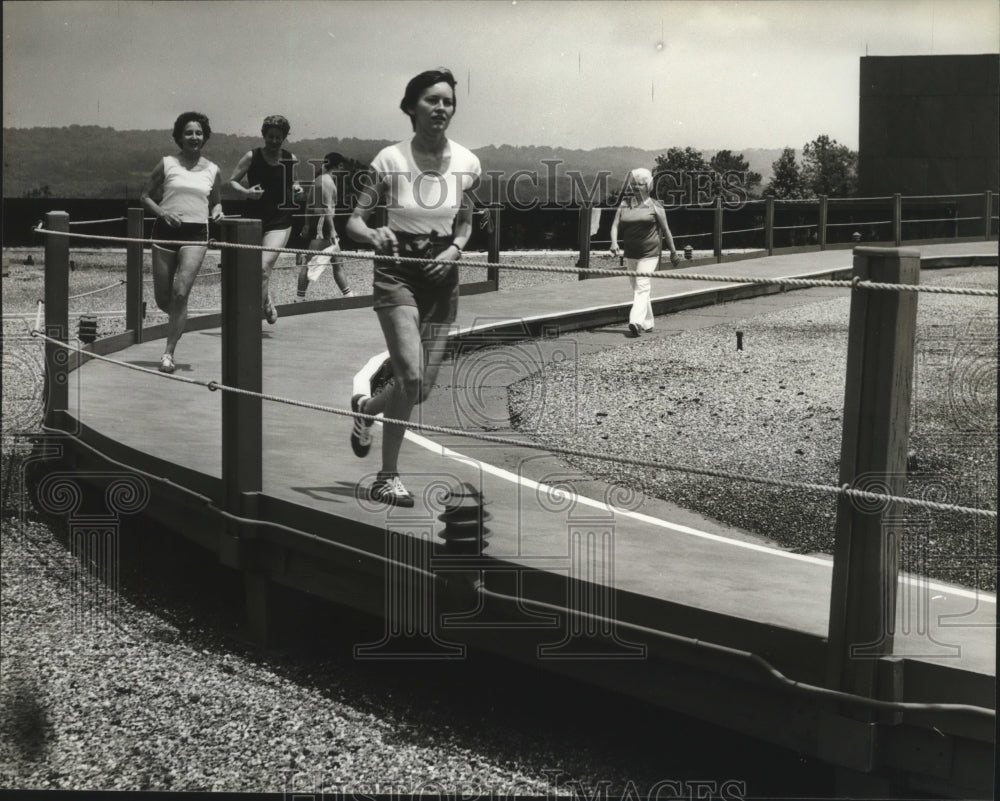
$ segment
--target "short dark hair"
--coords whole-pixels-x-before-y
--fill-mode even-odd
[[[334,168],[339,165],[344,163],[346,159],[343,155],[337,152],[330,152],[325,155],[323,163],[323,168],[329,170]]]
[[[400,103],[400,109],[411,118],[411,124],[415,126],[410,109],[416,104],[425,89],[440,82],[447,82],[452,89],[455,107],[457,110],[457,98],[455,94],[456,81],[450,70],[444,67],[440,67],[436,69],[425,71],[413,77],[407,84],[403,98]]]
[[[263,121],[261,129],[261,136],[265,135],[268,128],[277,128],[283,132],[285,139],[290,132],[290,125],[287,119],[281,115],[268,115]]]
[[[173,139],[178,146],[181,146],[183,131],[188,123],[194,121],[200,124],[203,132],[204,142],[207,142],[211,136],[211,130],[208,117],[200,112],[192,111],[188,111],[179,115],[175,121],[173,128]]]

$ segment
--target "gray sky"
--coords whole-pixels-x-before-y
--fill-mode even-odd
[[[755,2],[546,0],[369,0],[355,3],[338,0],[218,0],[206,2],[50,1],[3,2],[4,127],[98,125],[124,129],[169,128],[178,112],[194,109],[207,113],[215,131],[256,135],[264,115],[281,112],[291,120],[293,140],[325,136],[396,139],[408,137],[410,125],[397,106],[407,79],[425,68],[448,65],[459,80],[458,111],[449,134],[464,145],[544,145],[580,148],[626,145],[652,149],[691,145],[700,149],[800,146],[824,133],[857,148],[859,58],[865,55],[911,55],[997,52],[1000,47],[1000,4],[992,0],[759,0]]]

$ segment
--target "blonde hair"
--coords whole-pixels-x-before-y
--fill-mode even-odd
[[[635,168],[630,171],[631,178],[634,183],[644,185],[648,188],[652,186],[653,180],[653,176],[650,170],[640,166],[639,168]]]

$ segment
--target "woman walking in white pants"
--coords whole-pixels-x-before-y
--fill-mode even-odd
[[[651,278],[643,276],[653,273],[659,265],[664,238],[671,253],[671,263],[675,266],[680,262],[662,204],[649,196],[654,176],[647,168],[636,168],[631,171],[622,192],[622,200],[617,210],[611,229],[611,253],[618,256],[623,250],[626,269],[636,274],[629,277],[633,292],[633,301],[629,317],[629,330],[633,336],[639,336],[641,332],[653,330],[654,320],[650,298]],[[619,248],[619,234],[623,246]]]

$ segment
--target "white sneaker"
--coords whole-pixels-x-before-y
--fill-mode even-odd
[[[374,500],[390,505],[410,508],[414,506],[414,497],[404,486],[398,474],[380,472],[370,489],[370,497]]]

